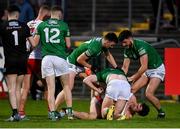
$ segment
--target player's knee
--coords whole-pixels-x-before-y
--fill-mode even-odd
[[[146,91],[145,94],[146,98],[151,98],[153,95],[153,93],[148,91]]]
[[[93,113],[94,114],[90,114],[89,119],[92,120],[98,119],[97,118],[97,114]]]

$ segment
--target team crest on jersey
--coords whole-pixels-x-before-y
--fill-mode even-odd
[[[54,25],[59,23],[55,20],[50,20],[49,19],[48,24]]]
[[[19,23],[15,21],[11,21],[13,22],[9,22],[9,26],[19,26]]]

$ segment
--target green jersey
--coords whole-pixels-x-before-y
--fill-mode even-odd
[[[105,48],[102,45],[102,38],[96,38],[92,39],[83,43],[71,53],[68,57],[69,62],[73,64],[79,64],[76,62],[78,57],[83,53],[85,52],[86,56],[91,57],[95,57],[99,55],[103,52],[107,52],[109,50]]]
[[[131,48],[125,48],[124,55],[125,58],[128,58],[136,60],[140,58],[142,56],[146,54],[147,54],[148,58],[148,69],[154,69],[158,67],[163,63],[161,58],[160,56],[155,49],[156,48],[154,48],[149,44],[146,42],[142,40],[134,39],[134,40],[133,44]]]
[[[103,82],[106,83],[106,80],[109,74],[113,74],[124,75],[125,77],[125,74],[123,70],[117,69],[107,68],[103,70],[97,73],[96,72],[97,79],[99,82]]]
[[[43,57],[47,55],[53,55],[66,59],[67,55],[66,51],[66,46],[65,37],[70,37],[70,34],[69,29],[67,24],[61,20],[54,19],[50,19],[46,21],[41,23],[37,28],[37,34],[40,35],[40,39],[42,44],[42,50],[41,48],[42,55]]]

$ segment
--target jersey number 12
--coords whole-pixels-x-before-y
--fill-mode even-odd
[[[60,34],[60,30],[56,28],[46,28],[44,29],[45,35],[46,44],[47,43],[60,43],[60,39],[58,38]],[[54,34],[50,36],[49,34],[50,34]],[[50,32],[51,33],[49,33],[49,32]]]

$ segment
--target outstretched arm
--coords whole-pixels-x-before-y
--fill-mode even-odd
[[[115,68],[117,68],[117,65],[115,60],[111,53],[108,51],[105,53],[106,58],[111,65]]]
[[[96,87],[93,83],[96,83],[97,82],[97,78],[96,75],[91,75],[87,77],[83,80],[83,83],[90,87],[92,89],[96,91],[101,94],[103,91],[104,90],[100,90],[102,89]]]
[[[71,47],[71,44],[70,37],[65,37],[66,47],[69,48]]]
[[[141,66],[136,73],[129,78],[128,79],[128,80],[133,82],[139,79],[144,72],[148,69],[148,55],[146,54],[142,56],[141,55],[140,60]]]
[[[128,72],[128,71],[130,63],[130,59],[128,58],[124,58],[122,69],[125,73],[126,75]]]
[[[38,41],[37,43],[35,39],[33,39],[33,36],[28,37],[27,39],[34,49],[38,44]]]
[[[83,53],[77,58],[77,62],[85,67],[90,68],[91,68],[91,66],[86,60],[90,59],[89,58],[85,53]]]

